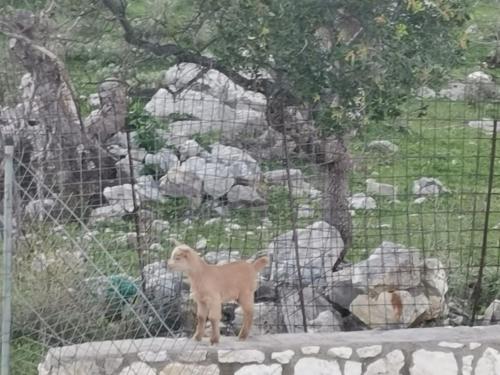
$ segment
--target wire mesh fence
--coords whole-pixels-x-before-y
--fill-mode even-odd
[[[293,107],[282,109],[279,122],[271,118],[268,98],[235,85],[221,74],[182,64],[166,71],[164,87],[154,90],[154,96],[131,95],[121,80],[112,78],[101,83],[96,94],[75,98],[67,82],[40,81],[13,68],[9,74],[0,72],[0,83],[5,83],[0,118],[1,146],[14,144],[12,212],[4,212],[13,222],[11,363],[14,374],[33,374],[50,348],[94,341],[164,337],[177,338],[179,346],[186,345],[182,338],[193,336],[196,322],[196,309],[185,274],[172,272],[166,264],[175,240],[195,248],[208,264],[221,264],[268,255],[272,262],[260,273],[255,298],[252,334],[341,331],[498,323],[494,310],[500,291],[500,153],[498,144],[499,93],[494,80],[469,71],[438,92],[424,87],[414,93],[396,120],[373,121],[342,138],[323,137],[315,130],[315,112]],[[236,302],[223,304],[221,334],[236,337],[243,321],[243,312]]]

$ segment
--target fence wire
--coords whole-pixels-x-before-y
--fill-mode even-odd
[[[271,264],[260,273],[255,297],[252,335],[303,332],[328,332],[416,327],[494,324],[500,319],[492,310],[500,292],[500,153],[498,144],[499,90],[495,83],[470,81],[465,74],[438,93],[426,87],[416,92],[397,119],[371,123],[339,142],[323,143],[314,132],[314,113],[288,107],[280,127],[268,120],[267,99],[249,91],[240,93],[220,76],[201,78],[173,94],[171,86],[154,90],[154,96],[129,95],[120,80],[107,80],[98,87],[98,94],[78,98],[81,114],[63,99],[52,106],[36,94],[32,76],[0,74],[7,90],[0,112],[2,145],[14,144],[12,308],[11,355],[13,374],[34,374],[50,348],[89,342],[111,341],[114,352],[127,351],[117,340],[165,337],[175,339],[179,348],[186,347],[196,325],[196,310],[185,275],[169,270],[165,262],[171,254],[174,239],[195,248],[208,264],[220,264],[270,255]],[[237,336],[244,314],[236,303],[223,304],[221,332],[224,336]],[[345,164],[331,162],[339,154]]]

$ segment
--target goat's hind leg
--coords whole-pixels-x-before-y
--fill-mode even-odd
[[[214,299],[209,302],[208,307],[208,318],[210,321],[212,330],[211,334],[210,343],[213,345],[219,343],[220,337],[220,328],[219,324],[222,317],[221,308],[221,301],[218,299]]]
[[[254,293],[246,293],[241,295],[238,301],[243,311],[243,323],[239,335],[239,340],[244,340],[248,337],[253,321]]]

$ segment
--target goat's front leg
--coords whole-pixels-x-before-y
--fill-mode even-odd
[[[248,337],[253,321],[254,296],[253,292],[249,292],[241,295],[238,301],[243,311],[243,323],[239,335],[239,340],[244,340]]]
[[[197,302],[197,324],[195,333],[193,338],[197,341],[201,341],[204,335],[206,322],[208,313],[208,308],[206,304],[201,302]]]
[[[219,343],[220,335],[220,331],[219,324],[222,317],[221,310],[221,302],[219,298],[214,298],[209,302],[208,309],[208,318],[210,321],[212,329],[210,341],[212,345]]]

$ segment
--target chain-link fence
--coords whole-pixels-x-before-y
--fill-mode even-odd
[[[255,294],[253,335],[301,332],[329,332],[371,329],[489,324],[497,322],[500,287],[500,211],[498,126],[500,90],[492,77],[483,72],[468,72],[436,91],[425,86],[416,91],[395,120],[371,121],[342,137],[323,137],[315,127],[315,112],[290,106],[271,113],[267,97],[234,84],[225,75],[190,64],[179,64],[164,72],[162,87],[153,89],[150,95],[131,93],[120,79],[110,79],[94,86],[99,93],[77,98],[57,65],[45,55],[37,75],[24,75],[18,67],[1,74],[3,104],[0,108],[1,146],[13,145],[13,155],[3,154],[4,240],[4,290],[12,283],[12,294],[3,293],[3,306],[12,305],[12,319],[5,319],[4,345],[9,344],[12,374],[33,374],[49,348],[92,341],[161,337],[181,338],[193,335],[197,313],[185,275],[173,272],[165,265],[176,240],[195,248],[208,264],[218,264],[270,255],[270,265],[260,273]],[[223,304],[221,334],[234,337],[243,323],[243,313],[236,303]]]

